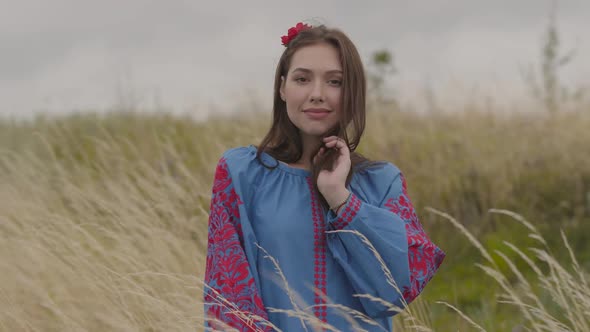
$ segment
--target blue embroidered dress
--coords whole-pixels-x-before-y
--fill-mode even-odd
[[[221,322],[242,331],[275,331],[266,320],[282,331],[318,331],[313,322],[326,323],[341,331],[352,331],[359,328],[369,331],[392,331],[391,317],[397,312],[382,302],[368,297],[372,296],[402,308],[419,294],[441,264],[445,255],[425,234],[407,194],[406,182],[400,170],[389,162],[354,173],[348,188],[352,195],[338,215],[323,209],[313,189],[310,172],[279,162],[267,153],[261,155],[262,162],[275,169],[265,168],[256,157],[256,147],[252,145],[227,150],[218,162],[213,186],[208,231],[208,247],[205,277],[204,305],[206,319],[205,327],[225,330]],[[289,313],[298,313],[298,318]]]

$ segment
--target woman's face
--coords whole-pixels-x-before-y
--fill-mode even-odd
[[[282,76],[282,80],[280,92],[282,98],[286,103],[287,112],[290,120],[300,131],[302,135],[313,136],[321,136],[337,125],[341,114],[341,89],[343,75],[338,50],[334,47],[325,43],[321,43],[304,47],[296,51],[292,56],[290,66],[286,77]]]

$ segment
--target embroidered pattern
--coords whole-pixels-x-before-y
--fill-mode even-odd
[[[445,257],[445,253],[433,243],[431,241],[424,231],[419,221],[414,208],[408,196],[407,189],[407,184],[404,176],[400,174],[402,185],[402,193],[397,197],[393,197],[388,199],[385,205],[390,211],[398,215],[404,220],[408,241],[408,254],[410,274],[410,287],[405,286],[402,291],[405,300],[408,304],[415,299],[420,293],[424,287],[431,279]]]
[[[224,329],[221,322],[240,331],[270,331],[270,329],[259,322],[255,322],[252,315],[256,315],[263,319],[269,320],[251,272],[243,248],[243,243],[241,227],[239,221],[239,205],[243,203],[235,191],[228,170],[226,160],[222,157],[217,166],[213,188],[210,210],[208,234],[208,247],[206,263],[205,282],[207,286],[204,293],[205,311],[210,321],[205,324],[216,329]],[[239,315],[234,313],[236,310],[245,314]]]
[[[315,292],[314,301],[314,315],[323,322],[327,322],[327,310],[325,297],[327,294],[326,269],[326,249],[327,251],[325,233],[325,221],[310,177],[307,180],[311,195],[312,213],[314,225],[314,287],[315,285],[314,294]]]
[[[361,204],[361,200],[353,193],[350,199],[347,203],[345,208],[340,214],[336,221],[333,222],[333,227],[338,230],[344,229],[353,219],[359,211]]]

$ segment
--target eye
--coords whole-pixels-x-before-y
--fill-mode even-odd
[[[332,80],[328,81],[330,82],[330,84],[334,85],[339,86],[343,83],[342,82],[341,80],[334,79],[336,80]]]
[[[304,77],[298,77],[294,79],[296,82],[302,83],[307,80],[306,79],[305,77]]]

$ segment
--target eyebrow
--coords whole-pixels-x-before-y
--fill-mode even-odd
[[[310,69],[298,67],[299,68],[294,69],[293,72],[300,71],[307,73],[312,73],[312,71]],[[342,73],[342,71],[337,69],[332,70],[326,71],[326,74],[335,73]]]

